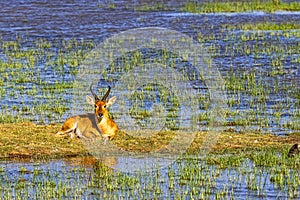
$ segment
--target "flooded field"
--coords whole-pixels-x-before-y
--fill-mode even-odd
[[[104,93],[108,85],[112,85],[112,94],[118,97],[117,103],[110,108],[110,113],[122,130],[139,130],[204,131],[212,129],[227,132],[242,133],[253,132],[286,136],[300,132],[300,13],[298,1],[264,1],[245,5],[252,8],[248,10],[239,4],[229,4],[242,9],[226,11],[223,4],[209,4],[205,7],[192,2],[174,1],[165,2],[113,1],[50,1],[25,0],[21,1],[0,2],[0,123],[13,123],[29,121],[39,124],[62,123],[68,116],[93,110],[85,101],[85,96],[90,94],[88,88],[92,81],[100,93]],[[292,160],[275,152],[270,152],[273,165],[263,164],[253,158],[242,159],[232,156],[219,158],[191,159],[183,158],[168,167],[150,172],[154,174],[127,174],[96,163],[88,166],[71,164],[65,161],[53,161],[40,163],[3,161],[0,167],[2,199],[13,199],[24,195],[39,198],[111,198],[115,197],[147,199],[194,199],[217,198],[294,198],[299,197],[299,174],[297,170],[299,159]],[[200,51],[193,54],[194,43]],[[201,57],[200,61],[194,59],[195,55]],[[268,10],[261,9],[268,4]],[[134,43],[134,48],[127,48]],[[119,164],[123,162],[120,157]]]
[[[297,132],[299,128],[299,12],[250,12],[230,14],[218,13],[190,14],[186,12],[179,12],[183,5],[175,2],[167,4],[170,12],[158,7],[153,11],[143,12],[138,9],[148,4],[134,4],[123,2],[96,2],[87,4],[83,1],[64,4],[57,1],[50,3],[30,1],[25,1],[21,3],[1,3],[2,15],[0,23],[1,45],[1,77],[0,81],[1,111],[2,121],[19,121],[26,120],[44,123],[62,122],[68,115],[83,111],[73,111],[72,106],[77,97],[73,90],[74,81],[78,76],[78,71],[89,53],[106,39],[127,30],[144,27],[158,27],[177,31],[190,37],[202,45],[204,50],[211,58],[211,63],[221,74],[224,80],[227,105],[224,125],[238,131],[249,131],[269,132],[282,135]],[[117,60],[121,58],[113,57],[114,68],[125,69],[128,64],[133,68],[143,62],[170,65],[183,75],[193,72],[193,64],[185,60],[184,55],[175,55],[162,49],[150,50],[141,49],[126,55],[122,62]],[[194,92],[199,94],[199,111],[195,116],[204,128],[209,118],[210,105],[205,84],[206,74],[200,74],[193,81],[190,76],[186,82],[194,87]],[[120,71],[110,69],[111,63],[103,67],[106,71],[106,80],[99,68],[97,72],[102,79],[99,87],[105,87],[103,83],[110,84],[117,88],[120,75]],[[141,104],[137,107],[132,106],[134,101],[142,101],[136,95],[130,98],[127,103],[133,118],[138,118],[140,113],[150,112],[152,99],[142,99],[149,104]],[[166,113],[176,122],[180,116],[180,105],[176,106],[172,102],[167,104],[174,107],[166,110],[176,110],[171,113]],[[122,115],[120,110],[112,108],[114,116],[117,120]],[[159,88],[153,88],[154,92],[159,95]],[[162,103],[162,98],[157,98],[156,103]],[[142,89],[135,87],[135,92]],[[126,91],[132,96],[131,91]],[[113,91],[117,94],[121,91]],[[158,116],[152,116],[152,120]]]
[[[32,198],[37,199],[69,198],[73,199],[77,198],[92,199],[209,199],[280,199],[295,198],[299,197],[299,186],[300,176],[296,166],[290,166],[286,168],[288,165],[284,157],[278,159],[284,166],[272,167],[258,157],[250,159],[243,159],[240,156],[229,155],[220,157],[210,157],[203,159],[190,159],[178,160],[167,167],[157,169],[147,173],[126,173],[112,170],[110,167],[117,167],[118,163],[116,160],[108,165],[103,165],[95,159],[90,157],[40,162],[20,162],[9,161],[1,163],[0,176],[2,199]],[[269,159],[273,156],[267,156]],[[299,158],[296,163],[299,164]]]

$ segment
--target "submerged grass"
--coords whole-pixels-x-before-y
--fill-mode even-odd
[[[41,39],[36,41],[34,46],[27,47],[20,37],[14,41],[1,41],[1,53],[4,55],[0,61],[0,98],[6,102],[11,99],[19,99],[10,106],[3,104],[0,115],[0,160],[8,160],[25,158],[36,160],[32,168],[23,162],[15,171],[10,171],[6,164],[0,166],[1,198],[12,199],[34,198],[39,199],[89,198],[108,199],[164,199],[168,198],[181,199],[231,199],[244,197],[251,199],[268,197],[266,192],[277,193],[277,198],[299,198],[300,175],[298,171],[300,164],[300,156],[288,159],[287,154],[291,145],[299,141],[300,135],[294,134],[283,137],[259,133],[235,131],[234,126],[241,127],[258,125],[260,129],[271,127],[270,123],[276,123],[285,130],[299,132],[299,92],[297,71],[299,67],[299,45],[296,41],[299,36],[299,25],[293,22],[283,23],[266,22],[266,23],[241,24],[236,26],[226,25],[221,27],[222,34],[198,34],[199,42],[207,44],[215,62],[232,63],[225,72],[225,86],[229,95],[226,125],[233,130],[222,133],[208,156],[200,159],[201,147],[207,132],[197,132],[194,140],[185,154],[164,173],[158,171],[146,176],[142,174],[133,175],[114,171],[106,166],[98,165],[96,159],[88,157],[89,153],[80,139],[71,139],[67,137],[54,137],[55,132],[62,128],[59,124],[45,125],[38,125],[25,121],[33,121],[32,116],[42,115],[34,121],[41,123],[47,123],[53,118],[55,122],[61,121],[63,113],[68,116],[70,102],[65,100],[72,95],[73,81],[79,66],[85,58],[86,53],[96,45],[88,41],[73,40],[52,42]],[[269,12],[282,11],[300,11],[300,2],[287,3],[277,0],[272,1],[214,2],[201,3],[193,2],[186,4],[181,10],[196,13],[265,11]],[[117,146],[129,152],[151,152],[168,145],[177,132],[171,131],[154,132],[152,137],[133,137],[121,131],[112,142]],[[119,66],[112,61],[110,68],[112,74],[123,66],[126,72],[143,63],[143,55],[138,52],[124,58],[124,64]],[[60,166],[41,168],[40,161],[54,158],[62,158],[73,167]],[[155,52],[154,59],[172,66],[176,65],[174,57],[166,52]],[[170,9],[164,2],[133,8],[137,11],[155,11]],[[176,116],[179,104],[176,100],[168,100],[173,106],[168,114]],[[148,110],[136,109],[135,117],[143,119],[149,116]],[[240,64],[234,62],[235,58],[241,60],[246,57],[253,58],[254,62],[249,64],[250,68],[238,66],[248,65],[247,61]],[[201,122],[209,119],[208,112],[204,112],[197,121]],[[283,99],[269,98],[275,94],[287,97]],[[116,164],[116,159],[108,158],[106,163]],[[231,29],[240,29],[244,31],[236,33]],[[209,105],[199,105],[206,111]],[[152,99],[141,96],[140,101]],[[23,102],[30,97],[35,97],[27,103]],[[115,5],[111,2],[110,9],[115,9]],[[161,94],[162,99],[168,98],[166,94]],[[152,91],[153,87],[143,89]],[[204,97],[201,102],[208,100]],[[44,122],[45,115],[48,119]],[[292,117],[286,119],[287,115]],[[289,68],[284,66],[294,66]]]
[[[248,23],[242,24],[236,27],[243,30],[287,30],[300,29],[300,25],[296,23],[279,23],[266,22],[262,23]]]
[[[146,174],[141,172],[133,174],[123,172],[109,168],[117,166],[118,158],[112,157],[106,157],[100,160],[88,155],[84,145],[79,139],[71,139],[67,137],[54,137],[55,132],[60,129],[60,125],[45,125],[41,126],[29,123],[0,124],[0,160],[9,159],[11,163],[14,158],[23,164],[9,164],[15,169],[11,169],[6,165],[0,166],[0,177],[2,197],[8,199],[30,197],[34,196],[38,199],[83,198],[118,199],[130,199],[134,197],[141,199],[161,199],[172,198],[183,199],[188,196],[194,199],[220,199],[238,197],[246,195],[252,198],[262,198],[269,195],[268,188],[273,188],[271,192],[278,192],[283,195],[295,198],[299,196],[298,190],[300,177],[296,171],[300,164],[300,157],[288,158],[287,153],[290,146],[299,140],[300,136],[295,134],[285,137],[263,134],[245,133],[241,134],[225,132],[221,134],[217,143],[206,157],[198,157],[203,140],[206,136],[206,132],[198,132],[194,141],[186,154],[165,169],[155,171]],[[174,136],[175,132],[164,131],[166,132],[155,133],[153,137],[141,138],[132,137],[120,131],[112,143],[125,150],[133,152],[150,152],[167,144]],[[49,164],[43,162],[59,157],[63,162],[59,161]],[[33,165],[25,162],[28,158],[32,161],[39,159]]]
[[[295,22],[278,23],[267,22],[263,23],[238,24],[234,26],[227,24],[221,25],[221,32],[209,34],[198,33],[197,37],[199,42],[206,45],[215,65],[220,65],[220,69],[225,81],[225,87],[228,98],[228,107],[225,125],[248,128],[254,131],[263,129],[270,133],[274,127],[284,131],[299,131],[299,116],[295,116],[291,119],[287,119],[285,114],[286,109],[295,112],[290,108],[297,108],[299,104],[298,77],[297,71],[299,63],[299,45],[294,38],[299,38],[299,25]],[[38,123],[60,123],[71,114],[72,109],[70,105],[77,101],[76,93],[73,89],[75,79],[81,64],[88,54],[89,50],[93,49],[96,45],[92,41],[70,40],[49,41],[39,39],[34,42],[34,46],[25,42],[26,38],[17,37],[15,41],[3,41],[0,50],[4,55],[0,62],[0,98],[1,104],[0,123],[30,121]],[[125,53],[119,58],[114,58],[112,53],[109,69],[97,73],[110,83],[120,78],[120,74],[126,73],[145,63],[158,62],[175,69],[184,74],[184,81],[195,81],[191,74],[194,73],[193,69],[187,66],[186,58],[165,50],[150,50],[144,51],[137,50],[131,53]],[[166,88],[160,88],[152,86],[147,86],[143,89],[137,88],[127,88],[128,103],[134,102],[130,108],[130,114],[142,127],[150,124],[151,117],[155,117],[149,110],[147,102],[157,101],[162,104],[167,111],[166,125],[173,130],[178,129],[180,115],[179,111],[182,105],[175,97],[174,90],[166,94]],[[191,120],[204,124],[209,120],[210,104],[208,96],[199,97],[199,107],[202,111]],[[128,79],[128,85],[133,85],[135,79]],[[114,113],[115,120],[119,117],[121,113]],[[281,94],[285,98],[278,99],[277,94]],[[248,30],[273,30],[271,31],[246,31]],[[235,29],[247,30],[236,33]],[[94,73],[99,69],[95,69],[90,73]],[[205,76],[200,72],[199,77]],[[201,91],[207,92],[205,88]]]

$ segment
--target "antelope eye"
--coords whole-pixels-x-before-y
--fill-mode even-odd
[[[104,105],[104,109],[105,108],[108,106]]]
[[[94,105],[95,108],[97,108],[97,105]]]

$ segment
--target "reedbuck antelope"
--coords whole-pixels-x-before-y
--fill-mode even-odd
[[[109,85],[108,90],[101,100],[100,100],[98,96],[94,93],[91,84],[90,90],[95,99],[89,96],[86,96],[86,101],[95,107],[95,113],[91,113],[74,116],[67,119],[64,123],[61,130],[56,133],[57,135],[70,134],[71,138],[74,138],[75,135],[81,138],[94,138],[102,135],[106,140],[108,139],[112,140],[114,138],[118,128],[117,124],[113,120],[109,118],[109,114],[107,108],[113,104],[116,100],[116,96],[111,97],[108,101],[107,99],[111,89]]]

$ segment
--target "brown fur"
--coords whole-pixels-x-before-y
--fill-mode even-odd
[[[55,134],[58,135],[70,134],[70,137],[73,138],[76,136],[82,138],[88,138],[88,139],[97,137],[102,135],[104,138],[112,140],[115,136],[118,130],[118,126],[113,120],[109,118],[109,114],[106,108],[110,106],[117,100],[115,96],[111,97],[108,101],[104,100],[95,99],[95,102],[92,97],[86,95],[86,99],[88,103],[95,106],[95,113],[90,113],[81,115],[73,116],[67,119],[64,123],[61,130]]]

